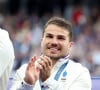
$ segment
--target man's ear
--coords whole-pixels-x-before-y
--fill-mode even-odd
[[[69,53],[70,51],[71,50],[74,43],[75,42],[69,42],[68,51]]]
[[[70,43],[69,41],[69,49],[72,48],[72,47],[74,44],[75,43],[71,41]]]

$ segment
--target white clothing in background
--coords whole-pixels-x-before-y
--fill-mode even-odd
[[[7,84],[11,70],[13,65],[14,59],[14,50],[11,40],[10,40],[8,32],[5,30],[0,29],[0,90],[6,90],[7,86]]]

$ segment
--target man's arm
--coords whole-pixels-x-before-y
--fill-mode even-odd
[[[34,87],[36,83],[39,79],[39,74],[40,70],[39,72],[40,69],[37,67],[35,67],[36,56],[34,56],[34,58],[33,56],[27,65],[26,64],[24,65],[18,70],[17,71],[14,77],[13,82],[13,83],[10,90],[33,90]]]
[[[10,90],[33,90],[34,86],[35,85],[30,85],[25,82],[24,80],[25,72],[27,65],[26,63],[25,65],[24,65],[18,70],[17,71],[14,76],[12,84]]]

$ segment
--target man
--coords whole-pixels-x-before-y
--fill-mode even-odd
[[[12,43],[9,37],[9,35],[7,31],[0,29],[0,90],[6,90],[7,84],[11,70],[13,65],[14,59],[14,51]]]
[[[62,18],[57,17],[53,17],[47,22],[44,28],[43,37],[42,36],[41,47],[42,55],[41,55],[38,60],[36,56],[33,56],[31,60],[29,61],[28,65],[23,65],[16,73],[13,84],[11,90],[91,90],[91,81],[89,73],[89,71],[79,63],[76,63],[69,59],[69,52],[73,44],[72,39],[72,27],[70,23]]]

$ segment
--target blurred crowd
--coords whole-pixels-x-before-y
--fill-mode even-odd
[[[0,13],[0,27],[5,29],[10,33],[10,37],[13,43],[15,51],[15,61],[14,65],[13,70],[17,70],[22,64],[27,63],[31,56],[36,55],[38,56],[41,55],[41,51],[40,44],[43,30],[43,26],[48,19],[52,16],[56,16],[63,17],[72,22],[73,28],[73,35],[74,35],[73,39],[75,44],[74,45],[70,53],[70,57],[76,62],[80,62],[81,63],[88,68],[91,74],[91,76],[100,76],[100,15],[99,8],[95,6],[90,8],[90,7],[83,5],[79,5],[66,5],[64,10],[62,13],[60,8],[59,10],[59,7],[55,8],[53,12],[46,12],[41,16],[40,16],[35,12],[34,12],[30,15],[26,14],[23,9],[21,10],[17,13],[13,15],[9,14],[4,15],[3,13]]]

